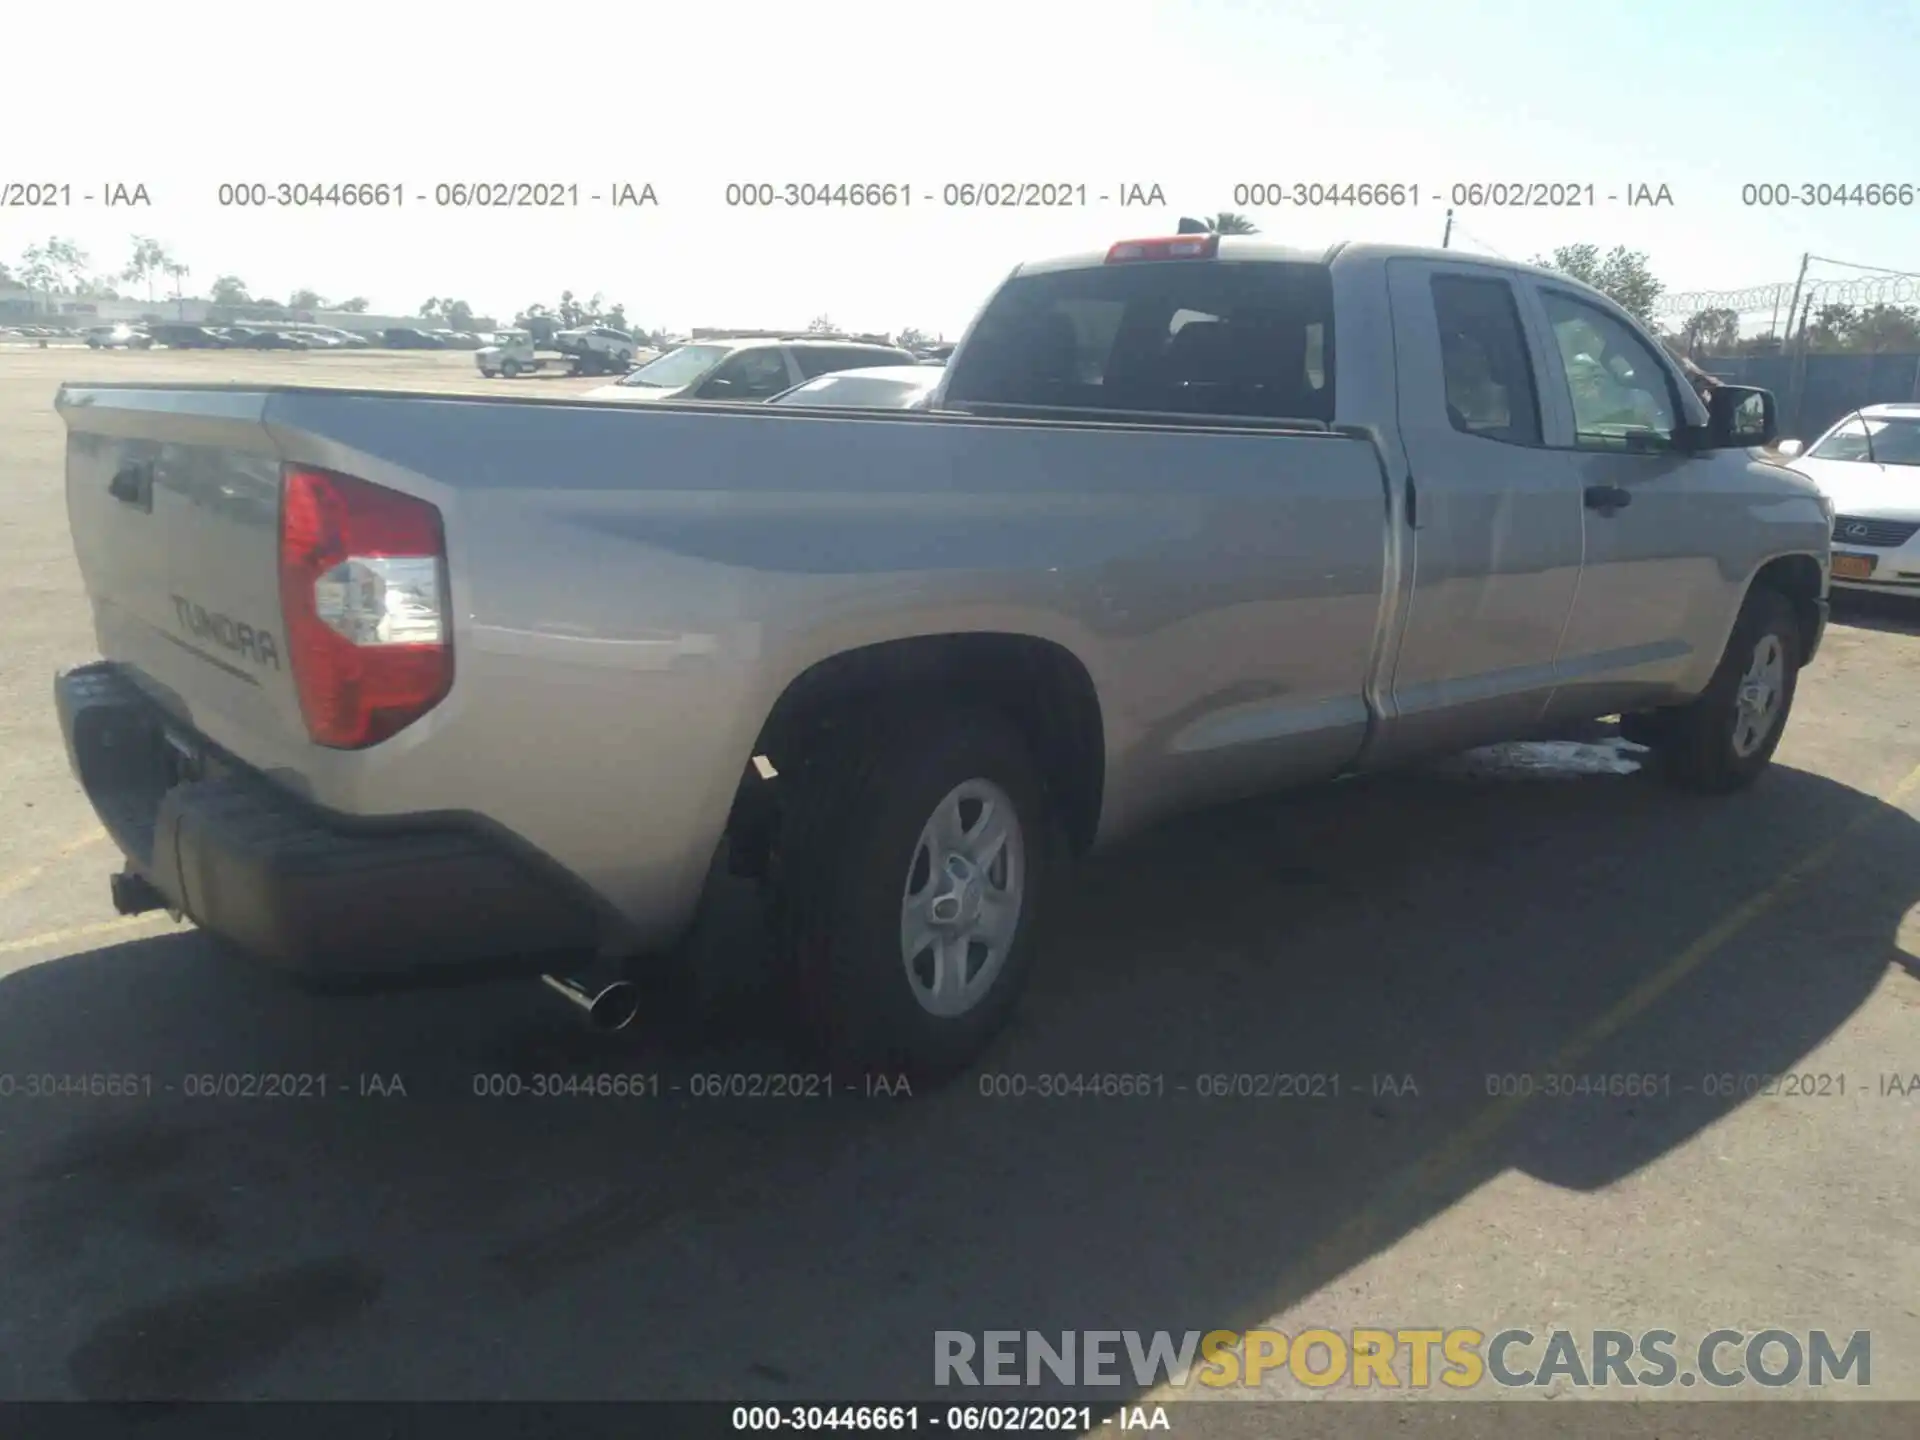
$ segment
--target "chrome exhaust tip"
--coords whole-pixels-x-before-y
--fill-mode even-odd
[[[625,1029],[637,1017],[639,1006],[639,991],[630,981],[618,980],[595,988],[578,980],[543,973],[542,982],[582,1011],[590,1026],[605,1033]]]

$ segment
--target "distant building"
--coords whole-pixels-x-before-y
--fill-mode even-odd
[[[197,297],[154,299],[77,299],[72,296],[34,292],[14,282],[0,282],[0,323],[30,324],[36,322],[79,327],[152,321],[211,325],[288,322],[325,325],[354,333],[378,334],[389,328],[411,328],[429,332],[451,328],[442,321],[413,316],[378,315],[325,309],[296,310],[270,303],[219,305]]]

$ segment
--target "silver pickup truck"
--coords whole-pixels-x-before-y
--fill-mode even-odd
[[[1681,786],[1729,792],[1767,765],[1826,620],[1831,515],[1812,484],[1750,452],[1774,433],[1771,396],[1727,386],[1703,404],[1656,342],[1609,300],[1558,275],[1451,252],[1352,244],[1312,253],[1245,238],[1181,236],[1018,267],[988,301],[924,412],[477,398],[273,387],[70,384],[62,389],[70,521],[104,659],[62,673],[55,690],[75,772],[128,860],[113,893],[123,911],[165,907],[301,976],[358,978],[499,962],[541,973],[608,1025],[631,1016],[633,967],[673,954],[719,875],[759,877],[798,1025],[832,1063],[946,1072],[969,1062],[1006,1018],[1035,960],[1034,928],[1068,861],[1186,808],[1619,714]]]

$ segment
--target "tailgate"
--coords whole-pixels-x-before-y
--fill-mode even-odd
[[[268,393],[233,389],[132,389],[67,386],[56,403],[68,430],[66,488],[72,541],[94,611],[98,647],[177,718],[195,729],[220,735],[246,759],[257,762],[307,738],[283,636],[278,581],[278,535],[281,456],[262,421]]]

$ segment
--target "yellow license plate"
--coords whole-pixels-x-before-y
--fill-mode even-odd
[[[1850,554],[1836,554],[1832,556],[1831,572],[1834,579],[1855,579],[1862,580],[1870,578],[1875,567],[1876,557]]]

